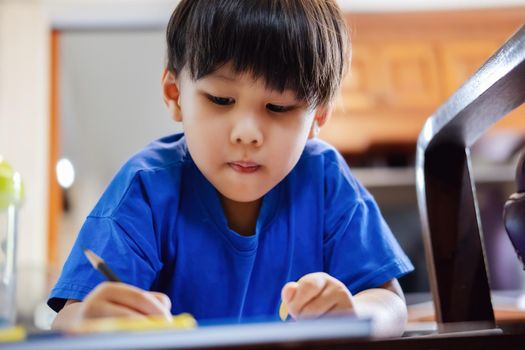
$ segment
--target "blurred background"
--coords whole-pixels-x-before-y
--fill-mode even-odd
[[[169,118],[160,96],[160,79],[165,57],[164,29],[177,1],[155,0],[0,0],[0,152],[22,175],[26,184],[26,202],[20,213],[18,248],[18,299],[20,320],[24,323],[43,327],[52,315],[44,304],[82,223],[115,173],[128,158],[152,140],[183,129]],[[400,280],[406,293],[426,293],[429,289],[416,199],[414,165],[417,137],[425,120],[514,32],[525,22],[525,0],[444,0],[438,1],[340,0],[352,32],[353,59],[351,69],[345,80],[332,117],[319,136],[339,148],[355,174],[375,197],[394,233],[416,267],[416,271]],[[525,279],[503,227],[501,216],[504,201],[514,190],[513,180],[516,158],[525,141],[525,108],[519,108],[497,125],[473,147],[472,154],[491,283],[494,290],[522,290]]]

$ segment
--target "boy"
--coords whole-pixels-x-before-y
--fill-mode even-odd
[[[255,317],[277,318],[281,298],[293,319],[344,313],[374,316],[379,335],[400,335],[407,317],[404,297],[396,278],[413,269],[383,220],[373,199],[352,175],[343,159],[332,147],[314,138],[326,120],[346,67],[349,55],[348,38],[342,14],[333,0],[182,0],[174,12],[167,29],[168,62],[162,77],[162,95],[172,117],[184,124],[184,134],[170,136],[154,142],[129,160],[117,175],[85,222],[48,303],[57,313],[54,328],[64,328],[86,319],[111,316],[136,317],[158,314],[169,317],[171,313],[190,312],[197,320],[225,318],[242,321]],[[91,267],[83,255],[81,247],[89,248],[102,257],[126,283],[103,282],[103,277]]]

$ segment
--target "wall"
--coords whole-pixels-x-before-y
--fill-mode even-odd
[[[121,165],[131,156],[152,140],[180,130],[181,126],[171,120],[162,101],[160,83],[165,54],[164,33],[160,30],[142,30],[138,31],[71,31],[61,33],[59,46],[60,74],[59,85],[61,156],[69,158],[75,167],[77,176],[75,183],[68,192],[71,208],[63,217],[60,236],[59,262],[64,260],[83,221]]]
[[[43,0],[55,27],[86,27],[103,25],[112,27],[119,26],[140,26],[164,25],[167,21],[172,10],[178,2],[177,0]],[[525,4],[524,0],[400,0],[396,1],[388,0],[339,0],[338,2],[345,11],[356,12],[374,12],[442,10],[452,9],[517,6]]]
[[[18,253],[19,283],[18,294],[19,306],[22,312],[29,312],[34,304],[44,295],[34,291],[43,291],[44,277],[43,269],[46,259],[47,245],[48,155],[48,107],[49,23],[42,7],[37,1],[0,1],[0,152],[21,174],[26,188],[26,201],[20,213],[18,242],[19,246]]]

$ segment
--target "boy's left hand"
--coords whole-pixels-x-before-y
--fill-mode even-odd
[[[282,290],[282,299],[286,306],[291,317],[295,319],[308,318],[315,318],[331,313],[344,314],[348,314],[353,312],[354,305],[351,293],[343,283],[335,278],[323,272],[317,272],[308,274],[300,278],[298,282],[290,282],[285,285]]]

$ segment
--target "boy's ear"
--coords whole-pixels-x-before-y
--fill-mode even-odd
[[[182,121],[182,116],[180,104],[180,95],[179,82],[173,73],[166,68],[164,68],[162,75],[161,84],[163,99],[166,105],[171,116],[175,121],[180,122]]]
[[[327,121],[329,118],[332,112],[332,105],[330,104],[331,105],[321,106],[316,109],[314,118],[310,131],[308,138],[311,139],[317,137],[320,129]]]

